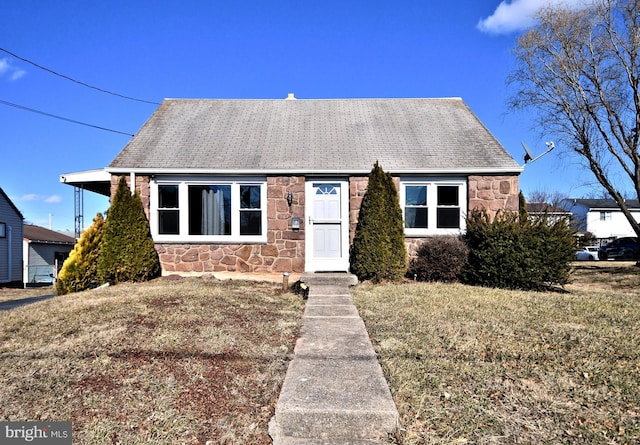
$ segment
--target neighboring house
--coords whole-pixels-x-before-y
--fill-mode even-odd
[[[562,201],[561,206],[565,209],[573,214],[573,218],[579,231],[583,233],[590,232],[598,239],[603,240],[608,240],[623,237],[636,236],[630,224],[613,199],[567,199]],[[640,221],[640,206],[637,200],[626,200],[629,207],[635,220]]]
[[[484,207],[492,215],[500,209],[518,210],[518,175],[523,171],[461,99],[363,99],[297,100],[290,94],[288,100],[165,100],[106,169],[61,175],[61,182],[113,196],[118,179],[124,175],[141,195],[164,273],[219,271],[265,272],[348,271],[349,253],[370,171],[376,161],[395,178],[405,219],[407,245],[412,253],[424,237],[464,232],[467,210]]]
[[[568,223],[572,221],[572,213],[552,204],[543,202],[533,202],[526,204],[528,215],[529,213],[530,218],[536,218],[545,217],[548,221],[554,223],[564,218]]]
[[[24,225],[23,241],[24,245],[23,251],[24,257],[24,280],[25,286],[34,285],[52,284],[65,259],[68,257],[75,244],[75,239],[71,237],[58,232],[34,225]]]
[[[21,213],[0,187],[0,284],[17,284],[22,283],[22,249],[23,217]]]

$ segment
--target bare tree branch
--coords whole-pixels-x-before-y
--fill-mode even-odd
[[[595,178],[616,202],[636,233],[640,237],[640,225],[633,217],[625,200],[628,190],[635,190],[636,198],[640,198],[640,64],[640,0],[595,0],[589,9],[576,10],[550,7],[540,11],[537,26],[520,37],[514,51],[517,64],[507,81],[516,89],[508,104],[514,109],[531,109],[535,111],[535,124],[549,132],[553,132],[565,148],[584,161]]]

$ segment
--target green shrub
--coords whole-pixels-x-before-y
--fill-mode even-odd
[[[106,225],[103,243],[98,263],[98,275],[102,281],[114,284],[121,282],[137,282],[149,280],[158,277],[161,272],[159,258],[152,239],[142,203],[137,192],[132,195],[123,176],[119,181],[111,206],[107,214]]]
[[[467,261],[468,250],[461,238],[457,236],[438,236],[427,239],[421,244],[416,253],[416,257],[411,260],[408,272],[409,277],[421,281],[437,281],[446,282],[459,281],[463,269]]]
[[[575,250],[573,232],[564,219],[538,218],[533,222],[528,219],[522,220],[517,213],[501,212],[491,221],[485,210],[472,210],[467,217],[467,229],[464,239],[469,251],[468,260],[462,274],[462,280],[469,284],[512,289],[542,289],[552,285],[565,285],[568,281],[571,261]]]
[[[406,249],[404,242],[404,230],[401,210],[397,191],[390,175],[386,174],[376,161],[370,174],[366,193],[363,198],[360,210],[350,257],[351,271],[361,280],[370,280],[377,282],[384,280],[396,281],[402,279],[407,270]]]
[[[405,243],[403,211],[400,205],[398,192],[392,177],[389,173],[385,173],[385,212],[388,236],[389,236],[389,251],[384,278],[393,281],[399,281],[404,277],[407,271],[407,252]]]
[[[520,220],[525,221],[523,220],[529,219],[529,214],[528,212],[526,200],[524,195],[522,191],[520,191],[518,196],[519,204],[519,216]]]
[[[97,276],[97,264],[100,252],[105,226],[105,221],[101,213],[98,213],[94,219],[92,225],[83,232],[69,256],[65,261],[57,277],[55,284],[56,294],[63,295],[68,293],[77,292],[95,287],[99,284]]]

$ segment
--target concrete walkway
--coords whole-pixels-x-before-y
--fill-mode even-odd
[[[301,335],[296,344],[293,359],[289,366],[273,418],[270,423],[269,432],[275,445],[315,444],[360,444],[387,443],[388,433],[393,432],[397,426],[398,414],[363,322],[351,300],[349,286],[357,283],[355,276],[344,274],[304,274],[300,279],[310,287],[309,297],[305,310]]]

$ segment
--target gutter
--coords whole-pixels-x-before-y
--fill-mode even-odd
[[[234,176],[268,175],[291,176],[303,175],[326,176],[368,175],[372,169],[345,169],[337,170],[315,169],[217,169],[195,168],[126,168],[118,167],[112,168],[106,167],[106,171],[112,174],[165,175],[225,175]],[[447,174],[464,175],[483,174],[487,175],[506,174],[520,174],[523,170],[522,166],[513,168],[484,168],[426,169],[396,169],[386,170],[387,173],[398,175],[442,175]]]

